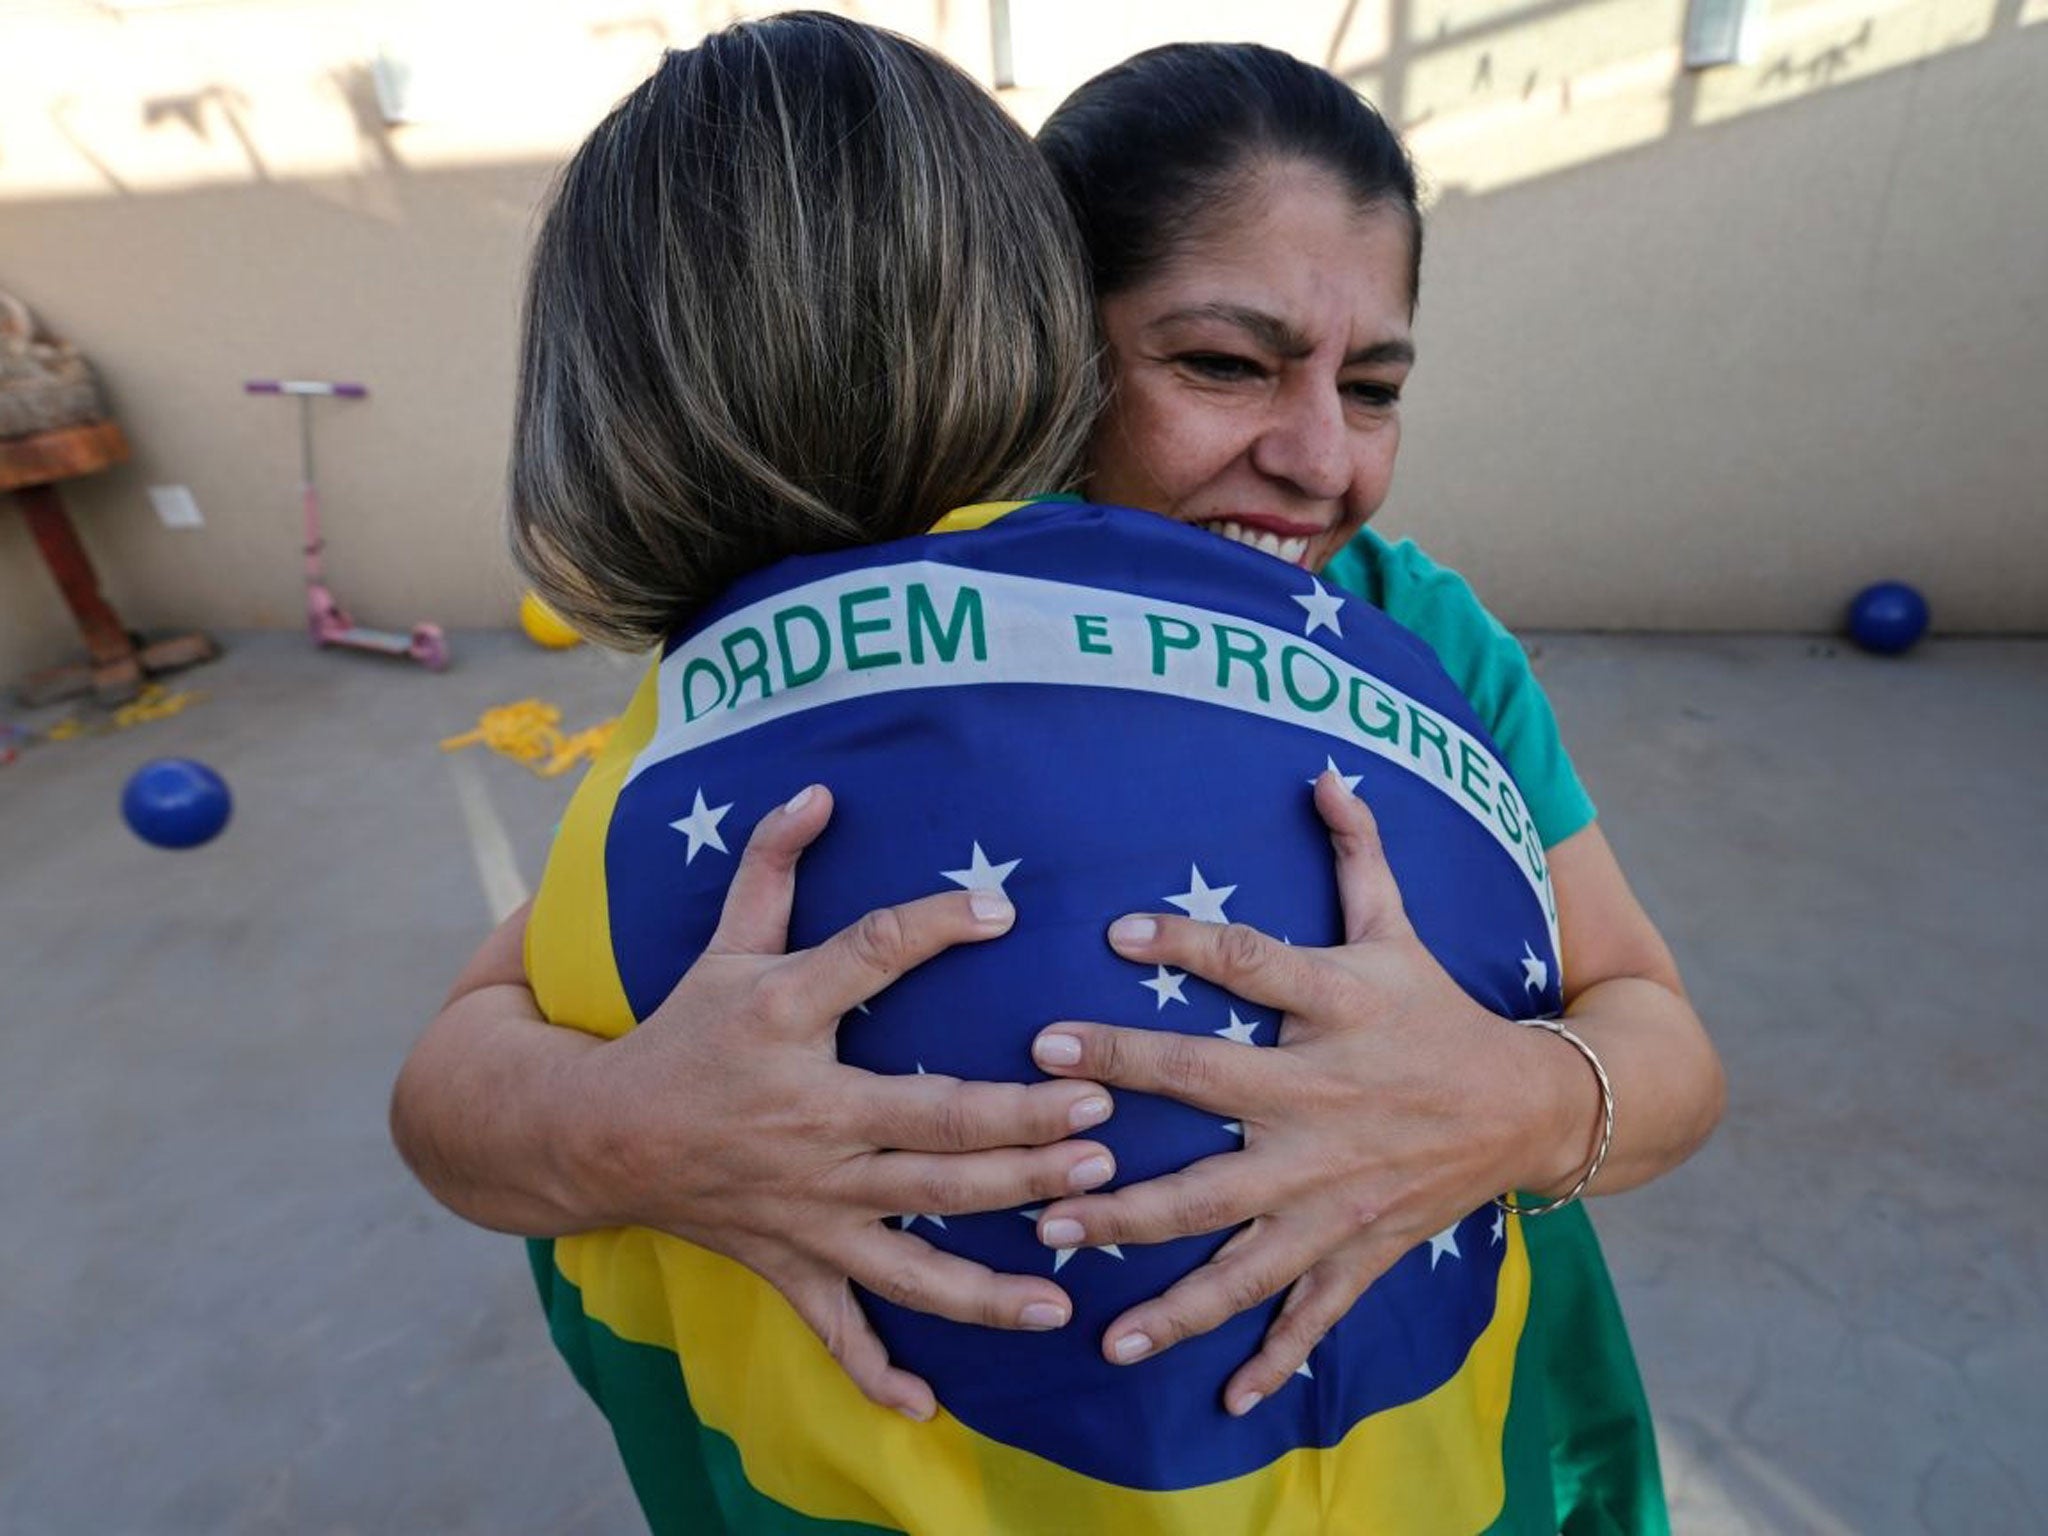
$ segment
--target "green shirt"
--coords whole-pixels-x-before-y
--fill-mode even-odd
[[[1553,847],[1591,823],[1597,814],[1563,746],[1554,714],[1518,641],[1490,614],[1461,575],[1435,562],[1411,539],[1392,544],[1368,527],[1334,557],[1321,574],[1333,584],[1368,601],[1428,643],[1492,735],[1533,816],[1545,847]]]

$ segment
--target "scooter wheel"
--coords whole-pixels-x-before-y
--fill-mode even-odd
[[[437,624],[425,623],[415,626],[411,633],[410,656],[431,671],[445,670],[450,663],[451,655],[444,633]]]

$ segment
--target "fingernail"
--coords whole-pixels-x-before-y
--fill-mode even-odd
[[[1085,1236],[1085,1231],[1079,1222],[1070,1218],[1058,1218],[1043,1223],[1040,1230],[1041,1241],[1047,1246],[1055,1248],[1066,1248],[1079,1247]]]
[[[1070,1315],[1067,1309],[1057,1304],[1040,1301],[1025,1305],[1018,1316],[1023,1328],[1039,1331],[1051,1331],[1065,1326]]]
[[[1000,893],[983,891],[970,893],[969,903],[971,912],[981,922],[991,925],[1006,924],[1013,919],[1015,910],[1008,898]]]
[[[916,1423],[925,1423],[932,1417],[932,1410],[909,1404],[898,1404],[896,1410],[905,1417]]]
[[[1154,1347],[1153,1339],[1141,1332],[1131,1332],[1117,1339],[1112,1346],[1112,1353],[1117,1362],[1127,1364],[1141,1359],[1151,1353]]]
[[[1089,1128],[1106,1121],[1112,1113],[1111,1100],[1101,1096],[1091,1096],[1078,1101],[1071,1107],[1068,1115],[1070,1128],[1077,1131]]]
[[[1242,1394],[1230,1403],[1228,1411],[1234,1416],[1242,1416],[1250,1412],[1262,1399],[1263,1394],[1254,1391]]]
[[[1107,1156],[1093,1156],[1077,1164],[1069,1172],[1069,1182],[1072,1187],[1078,1189],[1092,1188],[1108,1181],[1114,1175],[1114,1165]]]
[[[812,798],[816,788],[815,784],[805,787],[785,803],[784,809],[786,813],[794,814],[802,809]]]
[[[1067,1169],[1067,1183],[1079,1190],[1091,1190],[1100,1184],[1108,1184],[1111,1175],[1116,1173],[1116,1164],[1106,1157],[1089,1157]]]
[[[1074,1065],[1080,1061],[1082,1053],[1081,1042],[1074,1036],[1052,1033],[1038,1036],[1033,1045],[1033,1054],[1036,1060],[1043,1065],[1056,1066]]]
[[[1358,793],[1356,787],[1347,783],[1343,775],[1337,770],[1333,768],[1326,768],[1322,774],[1318,776],[1318,782],[1324,779],[1334,780],[1338,784],[1340,792],[1349,798],[1358,799]]]
[[[1148,917],[1132,916],[1118,919],[1108,930],[1112,944],[1134,946],[1147,944],[1155,938],[1158,928],[1156,921]]]

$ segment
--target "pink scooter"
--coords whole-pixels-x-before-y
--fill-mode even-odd
[[[302,501],[304,517],[308,627],[318,646],[342,646],[415,660],[434,672],[446,668],[451,656],[442,628],[428,621],[414,625],[409,634],[358,626],[324,582],[318,494],[314,476],[312,444],[312,402],[315,397],[366,398],[367,386],[357,383],[251,380],[244,385],[247,393],[299,397],[302,456]]]

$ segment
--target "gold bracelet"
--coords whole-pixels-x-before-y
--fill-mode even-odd
[[[1557,1211],[1579,1200],[1603,1165],[1611,1146],[1615,1114],[1615,1095],[1609,1078],[1599,1058],[1589,1044],[1558,1020],[1532,1019],[1521,1022],[1558,1035],[1577,1049],[1591,1068],[1598,1082],[1602,1104],[1602,1127],[1597,1147],[1583,1172],[1568,1192],[1561,1196],[1536,1205],[1521,1205],[1510,1194],[1496,1197],[1494,1204],[1504,1211],[1519,1216],[1539,1216]]]

